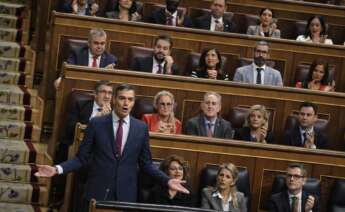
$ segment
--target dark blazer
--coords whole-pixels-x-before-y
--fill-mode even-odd
[[[242,127],[244,128],[237,129],[235,132],[234,139],[239,140],[249,141],[252,142],[256,142],[254,141],[253,141],[250,132],[250,128],[248,127]],[[273,137],[272,133],[268,131],[265,139],[267,143],[274,143],[273,138]]]
[[[303,147],[304,145],[302,144],[301,135],[299,128],[299,125],[296,125],[294,128],[285,132],[283,141],[285,145],[296,146]],[[324,149],[327,147],[328,141],[327,137],[319,131],[318,130],[314,128],[315,138],[314,137],[315,141],[314,142],[317,148],[320,149]]]
[[[207,15],[202,16],[195,19],[194,23],[194,27],[198,29],[201,29],[210,30],[211,22],[211,14],[207,14]],[[231,32],[235,33],[239,30],[237,30],[237,26],[233,23],[232,23],[230,18],[229,17],[225,15],[224,17],[223,15],[223,23],[224,27],[223,31],[226,32]]]
[[[269,207],[268,211],[271,212],[292,212],[291,208],[290,210],[290,206],[289,197],[287,191],[282,191],[284,192],[277,193],[272,195],[270,200],[269,203]],[[315,201],[314,206],[312,210],[314,212],[319,212],[320,210],[320,203],[318,197],[314,195]],[[302,191],[302,212],[305,212],[305,208],[306,200],[309,194],[305,193],[307,192]]]
[[[208,73],[206,69],[197,69],[193,71],[192,71],[191,75],[192,77],[201,78],[209,78]],[[217,80],[224,80],[228,81],[229,79],[229,75],[226,73],[222,74],[224,73],[218,73],[217,76]]]
[[[149,134],[146,124],[134,118],[130,117],[130,127],[127,141],[120,158],[115,157],[115,141],[113,129],[112,114],[107,115],[98,117],[91,119],[86,130],[85,136],[80,146],[76,157],[61,164],[65,174],[66,173],[77,170],[84,166],[88,165],[89,172],[86,187],[85,196],[87,200],[94,198],[97,200],[113,200],[129,202],[136,202],[137,196],[138,167],[156,180],[162,185],[166,185],[169,179],[164,173],[160,171],[153,165],[151,155],[149,144]]]
[[[203,114],[200,114],[196,116],[190,119],[189,119],[184,128],[184,134],[190,135],[203,136],[207,136],[207,131],[205,127],[205,122]],[[218,117],[215,124],[214,129],[214,136],[212,137],[219,138],[229,138],[231,139],[233,135],[233,131],[231,125],[231,123],[227,121],[220,117]]]
[[[214,193],[217,191],[215,187],[207,187],[202,190],[201,199],[201,208],[208,209],[212,209],[218,211],[223,211],[222,201],[220,198],[216,197],[213,196],[213,192]],[[238,203],[238,207],[236,210],[231,203],[229,206],[229,211],[232,212],[247,212],[247,209],[246,198],[242,192],[237,192],[236,194]]]
[[[89,62],[88,60],[89,58],[89,47],[87,46],[85,46],[79,49],[73,50],[72,50],[67,60],[68,65],[69,64],[85,66],[88,66]],[[111,54],[104,51],[104,52],[101,56],[100,64],[100,68],[103,68],[110,64],[117,64],[117,58]]]
[[[157,204],[172,205],[191,207],[193,206],[193,199],[191,194],[186,194],[178,192],[173,199],[170,199],[167,186],[156,185],[151,189],[150,194],[149,203]],[[192,190],[187,186],[186,186],[188,190]]]
[[[61,12],[70,13],[72,13],[73,12],[72,3],[64,3],[61,7]],[[91,15],[91,10],[90,12],[91,4],[88,4],[88,7],[86,9],[85,15],[89,15],[87,16]]]
[[[131,63],[130,68],[132,70],[143,72],[145,72],[152,73],[153,65],[153,56],[149,56],[151,57],[138,57],[134,58],[133,62]],[[178,66],[174,63],[172,66],[172,73],[173,75],[177,75],[179,74],[179,70]],[[166,67],[165,65],[163,69],[164,75],[166,72]]]
[[[151,17],[149,17],[149,22],[152,23],[164,25],[166,25],[166,17],[165,8],[161,8],[161,9],[153,11],[151,15]],[[192,27],[192,23],[190,19],[186,14],[184,18],[183,25],[185,27]],[[180,11],[178,11],[178,15],[176,16],[181,17],[181,15],[182,15]]]

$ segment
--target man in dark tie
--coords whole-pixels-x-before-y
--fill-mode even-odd
[[[103,29],[99,29],[91,29],[89,33],[88,41],[88,45],[83,46],[77,49],[72,49],[67,60],[68,64],[84,66],[99,68],[114,69],[117,62],[117,58],[105,50],[107,37],[106,33]],[[58,88],[61,82],[62,77],[59,77],[54,83],[54,87]]]
[[[197,18],[195,20],[194,27],[198,29],[203,29],[212,31],[231,32],[235,32],[237,31],[236,27],[234,23],[231,23],[231,18],[230,16],[225,14],[226,8],[227,10],[226,0],[213,0],[210,7],[211,13]]]
[[[175,75],[179,74],[179,70],[177,66],[174,62],[174,60],[171,55],[171,51],[173,44],[172,40],[169,36],[165,35],[161,35],[155,38],[153,51],[153,55],[148,57],[135,57],[130,66],[130,69],[136,71],[147,72],[155,74],[171,74]]]
[[[225,120],[218,115],[221,109],[221,97],[218,93],[212,92],[207,92],[204,96],[201,106],[202,113],[188,120],[188,121],[184,128],[184,133],[188,135],[205,136],[209,137],[222,138],[233,138],[233,131],[231,127],[231,123]]]
[[[286,190],[272,195],[269,204],[269,212],[319,212],[320,210],[319,201],[319,197],[315,196],[309,194],[303,190],[303,185],[305,184],[307,177],[307,172],[303,165],[304,164],[293,163],[288,166],[286,174],[285,182],[286,186]]]
[[[326,136],[320,131],[314,127],[315,123],[316,123],[317,119],[318,108],[316,104],[309,102],[304,102],[299,106],[298,123],[295,127],[285,132],[283,141],[285,145],[296,146],[308,148],[313,149],[322,149],[327,147],[328,140]]]
[[[112,200],[128,202],[137,202],[138,180],[138,167],[163,185],[168,187],[173,190],[185,193],[190,193],[180,184],[185,182],[175,179],[171,179],[158,169],[152,162],[149,141],[149,137],[147,125],[143,122],[134,118],[129,115],[134,105],[135,99],[135,91],[133,87],[127,84],[121,84],[114,90],[112,99],[113,109],[112,113],[91,119],[86,130],[84,138],[79,148],[77,155],[72,159],[55,166],[43,165],[38,165],[38,171],[34,175],[38,177],[51,177],[60,174],[66,174],[70,172],[75,171],[83,167],[88,166],[88,177],[86,185],[85,198],[85,207],[79,211],[87,211],[88,202],[92,198],[99,200]]]
[[[280,72],[277,70],[268,66],[266,62],[269,58],[269,44],[265,41],[258,41],[254,49],[254,60],[252,64],[241,67],[237,69],[234,76],[233,81],[262,85],[283,86],[282,78]]]

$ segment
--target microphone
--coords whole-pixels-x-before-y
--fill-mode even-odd
[[[110,190],[111,189],[107,188],[104,196],[104,200],[105,202],[108,197],[108,193],[109,195]]]

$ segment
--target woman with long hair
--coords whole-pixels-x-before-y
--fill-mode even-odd
[[[202,53],[199,60],[199,64],[197,70],[193,70],[191,75],[192,77],[201,78],[216,79],[225,80],[229,80],[228,74],[224,74],[221,69],[222,65],[222,59],[220,53],[217,49],[213,48],[205,48],[202,52]]]
[[[138,12],[138,4],[136,0],[118,0],[116,3],[114,10],[115,11],[106,12],[106,17],[109,18],[117,19],[125,21],[141,21],[142,17]]]
[[[308,75],[306,80],[297,82],[296,85],[297,88],[302,88],[314,90],[325,91],[334,91],[335,87],[335,81],[330,82],[328,78],[329,78],[329,66],[327,62],[319,59],[315,59],[317,60],[314,60],[309,69]]]
[[[217,175],[216,187],[207,187],[202,190],[201,201],[201,208],[217,210],[218,211],[244,212],[247,212],[246,199],[243,193],[238,191],[236,187],[236,182],[238,178],[238,170],[234,164],[229,163],[221,165]]]
[[[309,19],[306,26],[304,35],[299,35],[296,40],[299,41],[309,42],[316,43],[329,44],[333,44],[333,42],[332,40],[327,38],[327,31],[326,24],[322,16],[314,16],[310,18]]]
[[[143,121],[148,124],[149,131],[156,132],[166,133],[171,134],[181,134],[181,130],[182,126],[181,122],[176,118],[174,114],[175,100],[173,94],[168,91],[163,90],[157,93],[154,98],[153,104],[157,112],[158,113],[150,114],[145,114],[143,117]]]

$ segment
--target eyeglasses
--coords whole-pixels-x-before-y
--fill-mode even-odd
[[[172,106],[172,103],[168,103],[160,102],[159,105],[160,106],[164,107],[165,106],[169,107]]]
[[[298,179],[304,178],[304,176],[303,175],[291,174],[287,173],[286,176],[286,178],[291,179],[291,178]]]

